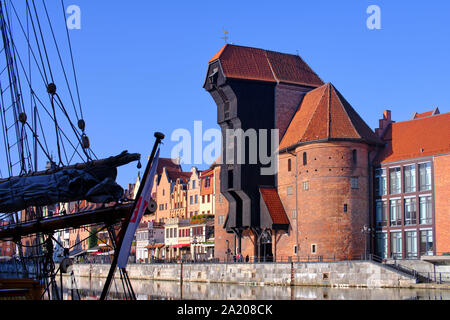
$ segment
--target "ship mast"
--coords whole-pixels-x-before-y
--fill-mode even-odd
[[[53,259],[54,243],[60,243],[53,235],[64,228],[98,225],[108,229],[113,244],[115,237],[110,228],[130,215],[129,199],[123,199],[123,190],[115,181],[118,167],[141,159],[139,154],[125,152],[115,157],[99,160],[91,148],[85,131],[86,125],[83,114],[70,36],[66,22],[64,0],[61,3],[65,31],[72,70],[70,75],[64,64],[61,47],[57,40],[53,23],[44,0],[0,0],[0,29],[3,45],[0,49],[0,125],[3,135],[3,146],[0,145],[0,155],[5,154],[6,161],[0,161],[0,221],[7,219],[13,223],[4,228],[0,226],[0,240],[11,239],[17,244],[23,271],[27,272],[22,246],[31,250],[39,280],[44,284],[49,298],[62,298],[62,283],[58,291],[55,279],[57,273]],[[82,199],[104,205],[98,210],[74,213],[69,216],[43,216],[42,207],[59,203],[75,202]],[[70,174],[70,179],[79,178],[75,193],[69,187],[69,182],[65,185],[57,182],[66,181]],[[22,238],[31,237],[32,243],[22,243]],[[48,162],[45,169],[38,166],[43,164],[42,157]],[[64,255],[67,259],[70,247],[65,249]],[[22,191],[25,184],[28,190],[26,196]],[[67,107],[62,97],[69,97]],[[51,151],[57,149],[56,160]],[[2,176],[6,171],[2,166],[7,167],[8,176]],[[75,83],[76,93],[71,91]],[[71,103],[74,111],[68,110]]]

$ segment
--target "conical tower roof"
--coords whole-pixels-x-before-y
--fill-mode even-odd
[[[286,149],[302,143],[307,143],[317,141],[342,140],[349,140],[362,141],[371,144],[382,144],[382,142],[339,92],[330,82],[320,87],[307,93],[304,98],[292,120],[280,144],[280,150]]]

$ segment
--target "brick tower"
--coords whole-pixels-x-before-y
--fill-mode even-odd
[[[378,138],[337,90],[330,84],[325,84],[307,94],[293,118],[280,145],[280,166],[278,178],[278,191],[291,218],[292,233],[279,247],[279,255],[295,255],[320,259],[340,259],[355,258],[361,256],[369,245],[369,240],[363,226],[370,227],[371,193],[372,193],[371,162],[375,155],[376,146],[383,145]],[[285,188],[293,188],[290,196]]]

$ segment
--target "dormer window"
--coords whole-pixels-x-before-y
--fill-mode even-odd
[[[215,85],[217,83],[218,75],[218,68],[215,68],[213,71],[208,77],[209,82],[211,85]]]

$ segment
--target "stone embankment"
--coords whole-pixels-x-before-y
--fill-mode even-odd
[[[416,286],[416,279],[410,276],[395,271],[382,265],[370,262],[348,262],[307,263],[227,264],[133,264],[126,267],[130,279],[139,280],[154,280],[215,283],[284,286],[313,286],[336,287],[385,288],[410,288]],[[80,264],[74,266],[75,277],[106,278],[109,270],[109,265],[87,265]]]

